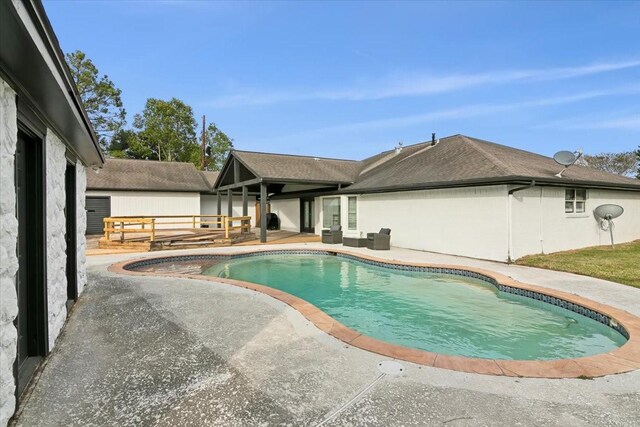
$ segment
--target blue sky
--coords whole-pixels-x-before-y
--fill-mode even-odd
[[[305,2],[285,3],[149,1],[50,1],[43,3],[64,51],[82,50],[121,88],[130,123],[147,98],[179,98],[192,106],[198,120],[204,114],[232,138],[237,149],[359,159],[393,147],[400,141],[407,145],[429,139],[434,131],[439,137],[460,133],[547,155],[559,150],[583,148],[586,153],[634,150],[640,143],[640,2],[549,2],[521,3]]]

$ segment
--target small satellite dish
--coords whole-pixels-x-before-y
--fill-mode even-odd
[[[553,157],[556,162],[561,165],[567,167],[572,165],[576,162],[577,158],[577,157],[573,152],[567,151],[558,151]]]
[[[553,157],[554,161],[561,165],[565,168],[557,174],[555,176],[562,178],[562,174],[567,168],[576,163],[576,161],[580,158],[582,154],[582,150],[577,150],[576,152],[564,151],[560,151],[556,153]]]
[[[612,248],[614,244],[613,235],[613,225],[614,225],[612,220],[622,215],[624,211],[624,208],[618,205],[614,204],[604,204],[599,206],[594,209],[594,215],[599,219],[600,227],[605,231],[608,229],[610,233],[611,242]]]

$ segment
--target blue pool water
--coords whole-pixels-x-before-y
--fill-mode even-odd
[[[310,302],[346,326],[366,335],[395,344],[444,354],[483,358],[529,360],[543,360],[573,358],[611,351],[625,343],[626,339],[618,332],[596,321],[568,310],[528,298],[501,292],[493,285],[481,280],[451,275],[401,271],[367,264],[338,256],[324,255],[265,255],[220,261],[204,270],[202,274],[241,280],[264,285],[284,291]]]

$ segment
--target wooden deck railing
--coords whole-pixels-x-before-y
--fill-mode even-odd
[[[125,216],[104,218],[104,236],[106,240],[110,240],[112,233],[120,234],[120,241],[124,241],[126,233],[130,233],[149,234],[149,240],[153,242],[155,239],[158,226],[172,225],[171,230],[189,230],[205,228],[218,228],[224,231],[225,238],[229,238],[231,230],[238,230],[242,233],[250,232],[251,226],[251,216],[246,216],[232,217],[225,215],[171,215],[169,216]]]

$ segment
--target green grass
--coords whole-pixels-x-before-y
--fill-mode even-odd
[[[618,244],[613,248],[609,245],[555,253],[544,255],[530,255],[516,260],[516,264],[574,273],[603,279],[635,287],[640,288],[640,240],[628,243]]]

